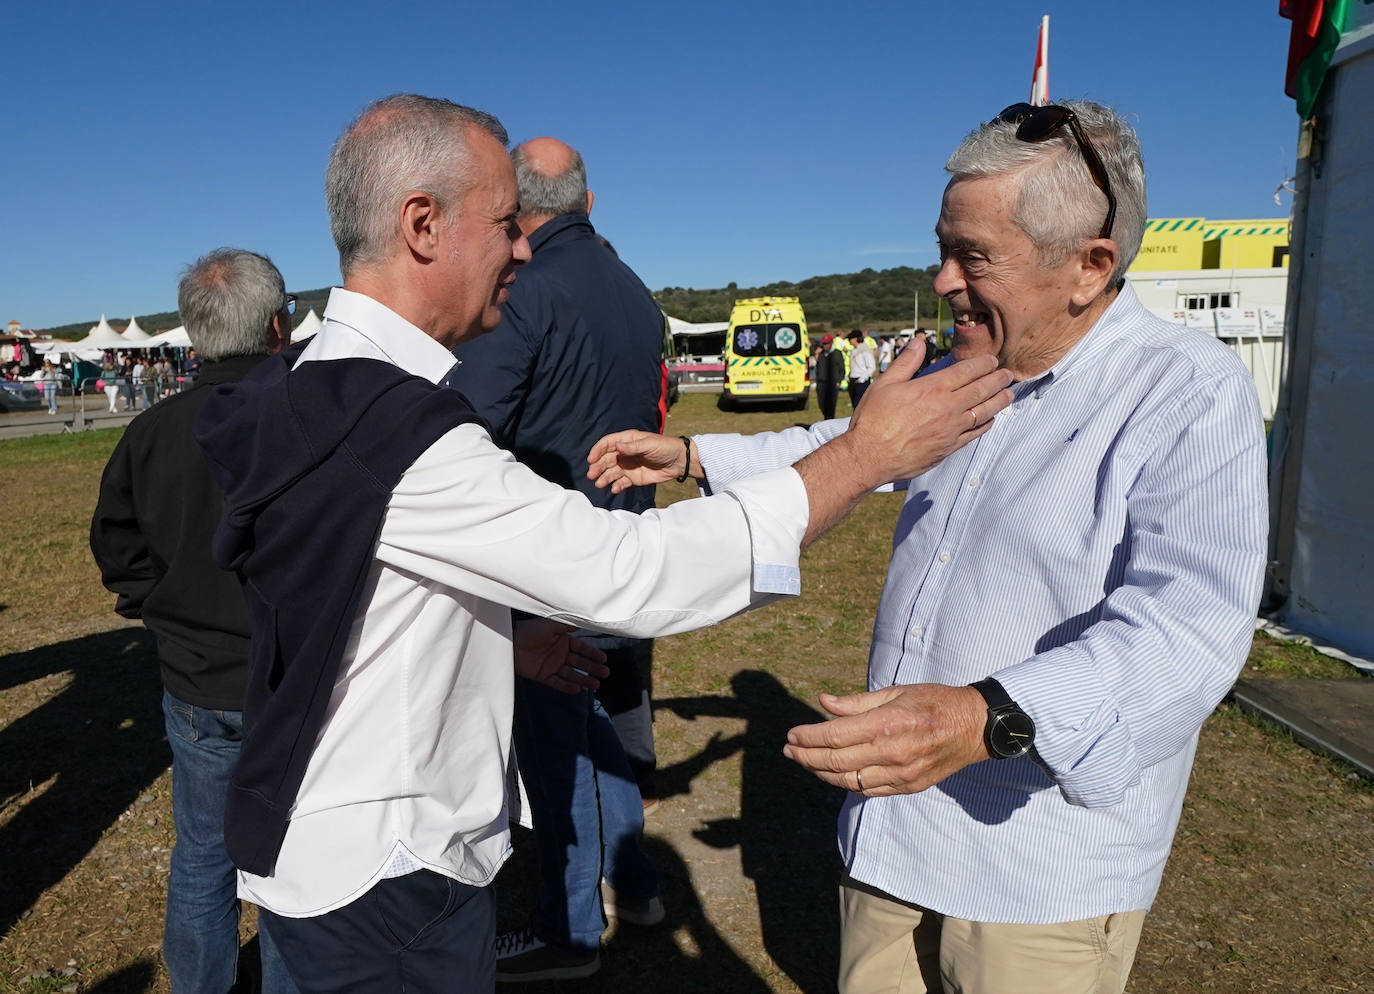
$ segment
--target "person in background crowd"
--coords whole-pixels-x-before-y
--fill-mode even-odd
[[[878,354],[878,368],[879,372],[885,372],[893,358],[893,340],[891,336],[885,336],[880,340]]]
[[[132,360],[128,370],[129,376],[129,391],[134,402],[132,406],[137,407],[140,400],[144,409],[150,404],[144,385],[144,379],[146,371],[146,359],[139,357]]]
[[[58,391],[61,375],[59,371],[55,368],[50,360],[45,358],[40,369],[39,376],[48,410],[49,415],[56,415],[58,408]]]
[[[876,371],[876,358],[873,350],[867,343],[862,331],[855,329],[847,336],[852,346],[849,353],[849,391],[852,407],[856,410]]]
[[[983,438],[909,483],[874,630],[867,693],[819,699],[834,720],[791,729],[783,753],[824,780],[850,791],[839,820],[840,846],[848,872],[842,886],[840,991],[1120,993],[1127,982],[1145,914],[1156,894],[1179,815],[1201,725],[1234,682],[1251,642],[1266,558],[1267,504],[1265,437],[1252,377],[1234,353],[1214,339],[1163,321],[1144,308],[1123,275],[1139,249],[1146,217],[1145,179],[1138,138],[1123,118],[1100,104],[1076,101],[1052,106],[1013,105],[969,135],[952,156],[937,231],[942,263],[934,285],[954,314],[952,357],[940,371],[993,354],[1016,379],[1015,401]],[[592,451],[593,470],[613,485],[651,482],[689,467],[713,489],[788,462],[846,429],[842,421],[756,436],[698,436],[685,454],[672,438],[612,436]]]
[[[251,621],[238,577],[213,563],[212,536],[220,516],[221,496],[191,431],[196,417],[217,386],[237,381],[287,342],[290,326],[282,275],[266,257],[240,249],[219,249],[192,263],[180,280],[178,302],[183,323],[207,361],[202,379],[194,388],[151,409],[129,424],[104,470],[89,540],[105,586],[117,595],[115,610],[123,617],[140,619],[155,636],[164,689],[163,710],[172,757],[172,802],[176,841],[172,852],[163,941],[163,958],[174,993],[227,992],[235,986],[239,951],[239,910],[234,869],[224,843],[225,798],[244,735],[242,708],[250,656]],[[268,933],[259,931],[263,994],[288,994],[295,990]]]
[[[186,360],[183,366],[184,373],[189,380],[194,381],[199,378],[201,367],[201,360],[195,348],[190,348],[188,352]]]
[[[117,413],[118,409],[117,404],[120,390],[119,377],[119,369],[111,355],[107,354],[102,362],[100,373],[100,380],[109,405],[109,413]]]
[[[657,432],[663,425],[663,315],[639,277],[600,242],[589,219],[593,201],[581,155],[554,138],[535,138],[512,151],[520,205],[519,224],[533,255],[511,288],[498,330],[462,345],[451,381],[486,419],[496,440],[542,477],[562,487],[582,491],[596,506],[640,513],[654,506],[653,487],[632,488],[613,496],[585,479],[585,453],[599,437],[626,424]],[[653,641],[581,632],[577,635],[602,650],[611,673],[596,693],[563,694],[533,680],[517,679],[513,730],[517,759],[530,802],[540,866],[540,883],[532,927],[498,936],[496,976],[499,982],[584,977],[598,970],[600,937],[606,925],[602,907],[603,878],[606,915],[637,924],[655,924],[664,917],[655,868],[642,850],[643,808],[637,781],[650,787],[655,760],[647,680]]]
[[[174,369],[171,361],[165,354],[158,359],[154,365],[157,372],[157,376],[160,387],[160,396],[164,398],[169,396],[173,393],[174,383]]]
[[[817,359],[813,377],[818,403],[823,419],[829,420],[835,417],[840,382],[844,379],[845,371],[844,357],[834,346],[834,336],[826,333],[821,340],[821,351]]]

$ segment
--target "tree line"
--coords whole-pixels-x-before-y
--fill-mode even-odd
[[[856,273],[815,276],[796,283],[783,281],[755,287],[740,287],[733,282],[720,289],[701,289],[666,287],[654,293],[655,300],[669,315],[690,322],[727,321],[734,299],[763,296],[795,296],[800,299],[810,327],[844,328],[889,325],[910,327],[913,320],[913,303],[918,304],[920,317],[934,325],[937,305],[932,283],[940,267],[932,265],[922,270],[904,266],[881,270],[866,268]]]

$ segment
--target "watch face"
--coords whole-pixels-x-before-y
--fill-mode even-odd
[[[1034,721],[1022,711],[1014,710],[996,715],[988,732],[989,745],[998,758],[1011,758],[1025,754],[1033,744],[1035,733]]]

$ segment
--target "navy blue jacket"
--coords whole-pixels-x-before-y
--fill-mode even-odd
[[[264,877],[272,872],[340,667],[350,628],[358,610],[389,498],[399,479],[421,453],[458,424],[480,420],[462,396],[384,362],[363,358],[310,362],[290,371],[303,346],[263,363],[241,382],[216,388],[203,407],[195,431],[212,471],[224,492],[224,513],[213,543],[216,561],[240,574],[252,618],[252,658],[244,702],[244,740],[227,798],[224,834],[228,853],[238,867]]]
[[[631,488],[618,496],[597,488],[586,477],[586,455],[593,443],[607,433],[632,428],[659,432],[663,381],[664,317],[648,290],[629,267],[599,241],[586,213],[570,213],[550,219],[529,237],[533,259],[519,270],[497,330],[458,347],[459,366],[448,378],[492,426],[494,439],[546,480],[586,494],[595,506],[640,512],[654,505],[653,487]]]

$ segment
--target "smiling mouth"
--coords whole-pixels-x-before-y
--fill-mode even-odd
[[[987,312],[975,311],[956,311],[954,315],[954,327],[969,329],[988,324],[990,317]]]

